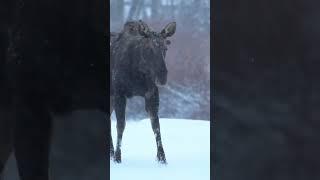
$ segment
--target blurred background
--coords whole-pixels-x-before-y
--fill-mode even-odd
[[[214,69],[215,107],[214,105],[216,123],[214,124],[215,144],[211,144],[214,149],[214,179],[231,180],[289,180],[320,179],[320,158],[319,154],[320,148],[320,112],[320,86],[319,79],[320,55],[319,51],[320,30],[319,21],[320,15],[319,2],[309,0],[303,1],[277,0],[265,1],[243,0],[217,0],[213,7],[215,14]]]
[[[169,38],[171,40],[171,44],[168,49],[166,57],[166,62],[169,73],[167,86],[160,88],[160,109],[159,116],[163,118],[180,118],[209,120],[210,114],[210,0],[110,0],[110,23],[111,31],[117,32],[121,31],[124,23],[128,20],[144,20],[154,31],[161,31],[169,22],[176,21],[177,25],[176,34]],[[135,97],[128,100],[127,115],[128,119],[137,120],[147,117],[144,108],[144,100],[140,97]]]
[[[106,141],[102,134],[106,134],[104,126],[106,122],[104,113],[97,111],[76,111],[66,116],[59,116],[54,119],[53,127],[54,127],[53,131],[50,160],[50,179],[55,180],[88,180],[92,179],[99,180],[105,180],[108,176],[106,169],[109,158],[106,150],[106,145],[102,143]],[[19,180],[15,157],[12,153],[4,172],[4,180]]]

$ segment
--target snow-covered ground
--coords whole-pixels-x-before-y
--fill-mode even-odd
[[[140,121],[127,121],[122,144],[122,164],[117,164],[112,161],[110,163],[110,174],[111,180],[123,180],[127,179],[140,180],[208,180],[210,179],[210,122],[208,121],[172,119],[160,119],[161,132],[163,144],[168,164],[164,165],[157,163],[156,158],[156,142],[152,130],[150,120],[146,119]],[[114,144],[116,140],[116,122],[112,120],[112,132]]]

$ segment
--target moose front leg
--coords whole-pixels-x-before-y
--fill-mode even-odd
[[[114,150],[112,137],[111,132],[111,118],[109,118],[110,130],[109,135],[110,149],[110,157],[111,159],[114,158]]]
[[[113,100],[114,108],[116,114],[117,124],[117,141],[116,150],[114,156],[114,161],[118,163],[121,163],[121,148],[122,138],[126,123],[125,120],[125,114],[126,102],[126,98],[123,96],[115,96]]]
[[[157,88],[154,88],[152,91],[148,92],[145,96],[145,108],[150,117],[152,128],[155,135],[156,142],[157,146],[157,159],[160,163],[167,164],[165,155],[162,143],[160,130],[160,126],[158,114],[159,104],[159,93]]]

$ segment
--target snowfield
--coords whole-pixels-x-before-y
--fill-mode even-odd
[[[141,121],[127,121],[126,127],[123,135],[122,150],[122,164],[117,164],[110,160],[110,176],[111,180],[127,180],[125,179],[139,180],[210,180],[210,121],[174,119],[160,119],[160,123],[162,139],[168,165],[163,165],[156,162],[156,144],[149,118]],[[114,144],[116,144],[116,121],[112,121],[112,133]]]

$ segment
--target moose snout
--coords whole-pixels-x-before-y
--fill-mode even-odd
[[[167,82],[167,77],[168,71],[165,69],[160,71],[158,76],[157,79],[159,84],[161,85],[165,85]]]

